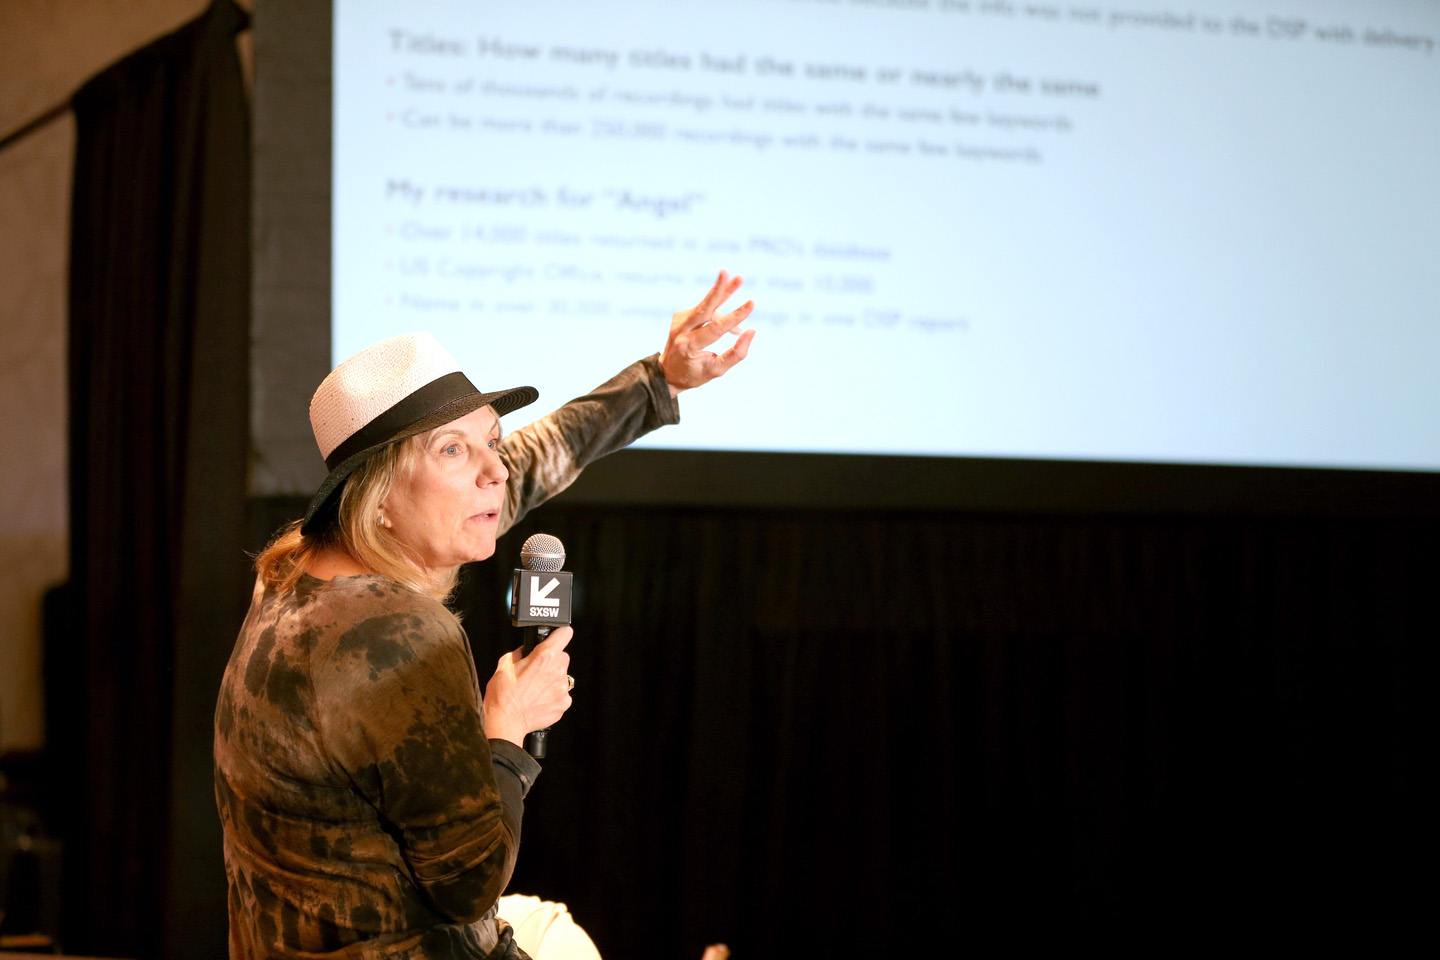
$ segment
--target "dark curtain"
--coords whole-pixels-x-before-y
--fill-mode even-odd
[[[190,24],[129,56],[87,83],[73,99],[77,128],[72,227],[69,354],[71,534],[69,601],[73,636],[46,650],[53,723],[48,743],[60,766],[66,893],[62,933],[67,951],[133,957],[222,955],[225,948],[224,878],[210,780],[210,723],[214,694],[244,605],[247,560],[243,553],[247,448],[249,279],[249,120],[235,38],[248,19],[230,0],[221,0]]]
[[[528,804],[515,890],[565,902],[608,957],[694,960],[706,942],[728,941],[738,958],[903,956],[934,939],[949,953],[1097,948],[1168,955],[1195,949],[1356,947],[1384,951],[1419,933],[1421,854],[1417,783],[1421,762],[1417,653],[1435,637],[1436,522],[1331,519],[922,516],[808,513],[624,511],[547,506],[502,541],[496,559],[469,569],[457,599],[484,677],[517,635],[504,614],[505,592],[524,537],[539,530],[562,538],[576,579],[575,705],[551,734],[550,755]]]

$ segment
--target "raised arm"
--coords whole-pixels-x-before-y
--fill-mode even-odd
[[[501,454],[510,475],[499,527],[502,533],[534,507],[567,488],[587,465],[661,426],[679,422],[678,394],[721,376],[746,357],[755,331],[737,329],[753,309],[753,300],[726,314],[718,313],[744,282],[721,271],[714,285],[694,307],[674,313],[663,351],[635,363],[586,395],[502,439]],[[730,348],[718,354],[709,348],[728,333],[738,337]]]

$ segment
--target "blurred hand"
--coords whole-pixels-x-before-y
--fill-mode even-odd
[[[722,269],[715,284],[695,307],[675,313],[665,347],[661,355],[661,363],[673,397],[683,390],[699,386],[721,375],[745,358],[754,335],[754,329],[738,332],[737,342],[723,353],[718,355],[707,349],[727,333],[736,333],[740,323],[749,316],[754,306],[753,301],[747,301],[734,311],[717,318],[716,312],[739,288],[743,282],[740,276],[731,277]]]

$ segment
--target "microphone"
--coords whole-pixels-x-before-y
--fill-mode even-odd
[[[562,570],[565,559],[565,550],[559,538],[538,532],[526,540],[520,551],[522,568],[514,569],[511,588],[511,624],[524,629],[523,651],[527,657],[535,645],[547,636],[555,626],[571,623],[572,574]],[[545,757],[549,727],[526,734],[525,745],[527,753],[538,760]]]

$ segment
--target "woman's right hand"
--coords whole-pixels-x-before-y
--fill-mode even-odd
[[[572,702],[568,687],[569,654],[564,651],[574,634],[571,626],[560,626],[533,647],[528,656],[519,648],[503,655],[486,687],[484,699],[486,737],[506,740],[523,747],[526,734],[549,727],[561,718]]]

